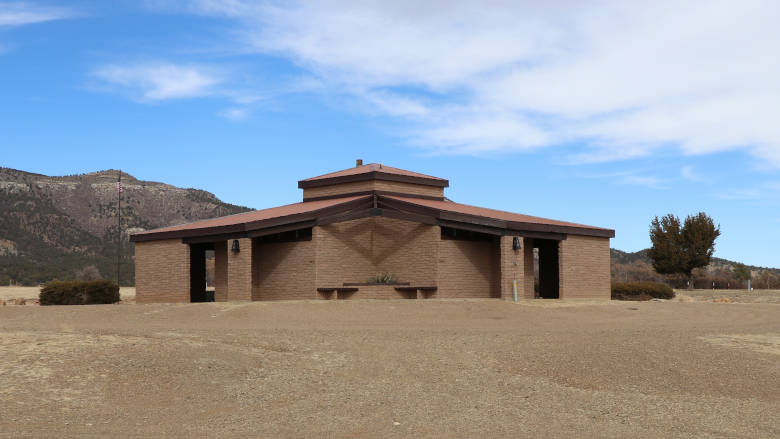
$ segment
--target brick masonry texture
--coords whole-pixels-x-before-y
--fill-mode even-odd
[[[439,258],[438,289],[436,297],[445,298],[482,298],[499,297],[498,281],[495,268],[499,258],[496,249],[496,243],[488,241],[471,241],[449,240],[439,240]]]
[[[528,238],[524,238],[523,242],[524,264],[524,278],[523,297],[526,299],[531,299],[535,298],[534,283],[534,262],[533,239]]]
[[[189,246],[182,243],[180,239],[173,239],[135,243],[136,267],[136,303],[173,302],[190,302],[190,253]]]
[[[404,193],[408,194],[441,197],[443,196],[443,188],[439,187],[389,181],[381,180],[370,180],[355,182],[338,184],[313,188],[304,189],[303,194],[304,199],[315,197],[327,196],[357,192],[374,190]]]
[[[214,276],[215,292],[215,301],[228,301],[228,294],[227,289],[228,285],[227,281],[228,275],[227,255],[228,241],[219,241],[215,243],[214,255],[215,253],[215,272]]]
[[[235,252],[231,251],[231,246],[228,244],[227,252],[228,256],[227,301],[245,301],[252,300],[252,267],[253,251],[252,240],[248,238],[238,239],[240,247],[240,252]]]
[[[603,238],[569,235],[566,240],[560,242],[559,262],[560,276],[560,297],[564,299],[587,298],[610,299],[610,291],[611,283],[609,238]]]
[[[256,244],[253,248],[255,256],[252,295],[252,300],[288,300],[313,299],[317,298],[315,282],[315,246],[313,241]]]
[[[514,236],[500,236],[497,241],[497,247],[498,252],[496,264],[494,264],[497,278],[499,283],[499,292],[498,296],[506,300],[512,300],[514,296],[514,281],[517,280],[518,298],[523,298],[523,281],[525,269],[524,258],[524,253],[522,249],[516,251],[512,249],[513,241]]]
[[[400,281],[409,282],[413,285],[435,285],[437,268],[437,243],[440,238],[440,227],[382,217],[373,217],[332,224],[314,228],[313,238],[316,248],[316,287],[340,286],[345,282],[364,282],[379,273],[390,273]]]
[[[391,273],[398,281],[408,282],[413,286],[437,286],[437,291],[430,298],[502,298],[510,301],[513,296],[513,280],[518,280],[518,298],[534,298],[533,257],[534,239],[524,238],[519,252],[512,249],[512,236],[502,236],[490,241],[442,240],[440,227],[384,217],[370,217],[313,228],[312,240],[306,241],[261,244],[248,238],[238,240],[241,250],[238,254],[231,251],[232,240],[215,242],[215,301],[326,299],[316,289],[342,287],[345,282],[364,282],[379,273]],[[136,243],[136,285],[138,302],[189,302],[189,246],[176,239]],[[560,243],[560,298],[610,298],[609,239],[571,235]],[[344,295],[350,298],[401,298],[415,295],[396,291],[391,285],[359,286],[359,292]]]

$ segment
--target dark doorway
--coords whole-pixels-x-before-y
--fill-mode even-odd
[[[559,298],[559,241],[542,239],[534,239],[534,246],[538,253],[538,275],[537,279],[538,285],[538,297],[542,298],[553,299]]]
[[[206,274],[206,251],[210,250],[213,251],[214,247],[213,243],[203,243],[199,244],[190,244],[190,302],[205,302],[214,301],[214,291],[207,291]]]

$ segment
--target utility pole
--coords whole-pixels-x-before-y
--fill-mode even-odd
[[[122,191],[121,178],[121,168],[119,171],[117,184],[116,185],[118,197],[118,209],[117,214],[118,219],[117,226],[118,224],[117,239],[117,249],[116,272],[116,282],[118,287],[120,284],[121,242],[121,195]]]

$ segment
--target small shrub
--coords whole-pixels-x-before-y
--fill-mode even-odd
[[[389,284],[397,282],[395,278],[391,273],[380,273],[374,276],[373,276],[367,280],[367,283],[384,284]]]
[[[675,294],[673,289],[666,284],[653,282],[632,282],[628,283],[612,283],[611,292],[612,299],[619,300],[649,300],[653,298],[665,299],[668,300],[674,298]]]
[[[45,284],[41,289],[39,296],[40,305],[75,305],[98,304],[109,304],[118,302],[120,298],[118,285],[112,282],[104,280],[99,280],[95,281],[52,281]]]

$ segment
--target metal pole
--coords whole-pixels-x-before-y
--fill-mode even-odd
[[[118,221],[117,244],[117,249],[116,272],[116,282],[118,287],[120,284],[120,270],[121,248],[121,191],[121,168],[119,171],[117,186],[118,200]]]

